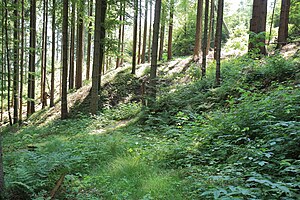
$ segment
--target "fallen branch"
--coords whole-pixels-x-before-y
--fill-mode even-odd
[[[61,186],[64,180],[65,176],[64,172],[60,177],[56,183],[55,187],[53,189],[50,194],[51,200],[53,200],[57,192]]]

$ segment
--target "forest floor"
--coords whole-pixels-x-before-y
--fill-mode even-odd
[[[4,162],[9,199],[145,199],[295,199],[299,198],[300,168],[300,89],[300,54],[292,48],[293,52],[285,58],[278,54],[258,60],[244,56],[222,61],[222,84],[219,88],[214,85],[214,63],[209,63],[206,79],[200,80],[201,73],[198,65],[190,62],[191,58],[179,58],[159,66],[159,80],[158,101],[154,112],[142,107],[140,102],[144,98],[142,84],[148,80],[149,65],[139,65],[135,76],[130,74],[130,65],[104,74],[102,96],[103,108],[96,116],[88,113],[90,84],[68,95],[70,118],[64,121],[59,120],[60,103],[53,108],[39,111],[30,118],[27,126],[4,130]]]

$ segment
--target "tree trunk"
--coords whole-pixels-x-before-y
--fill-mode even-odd
[[[155,9],[154,21],[153,30],[152,49],[151,56],[151,60],[150,79],[149,98],[149,106],[152,107],[154,106],[156,100],[156,96],[157,90],[156,92],[157,80],[157,67],[158,49],[159,29],[160,20],[161,6],[161,0],[156,0]]]
[[[68,64],[68,7],[69,1],[67,0],[63,0],[63,16],[62,21],[63,19],[62,30],[62,83],[61,88],[62,88],[61,107],[61,119],[66,119],[68,116],[67,97],[67,90]]]
[[[288,30],[289,14],[290,4],[290,0],[282,0],[280,16],[279,28],[278,33],[278,43],[276,48],[278,49],[287,44]]]
[[[91,51],[91,40],[92,34],[91,36],[92,27],[92,23],[91,21],[89,22],[88,33],[87,50],[87,61],[86,66],[87,64],[86,75],[86,80],[89,80],[90,76],[90,63],[91,55],[90,57]],[[93,12],[93,0],[89,0],[89,16],[91,19]]]
[[[4,87],[5,89],[4,80],[5,63],[5,59],[4,52],[5,54],[4,35],[5,18],[5,14],[4,5],[1,10],[2,12],[2,24],[1,22],[2,28],[1,26],[2,32],[1,45],[2,49],[1,60],[2,60],[1,67],[1,121],[3,121],[4,104]],[[1,194],[1,190],[0,192]]]
[[[123,15],[123,19],[122,30],[121,47],[121,57],[120,66],[122,66],[124,62],[124,47],[125,31],[125,17],[126,11],[125,13],[126,5],[126,1],[124,1],[123,8],[123,12],[122,10]]]
[[[254,0],[253,3],[253,7],[252,18],[250,22],[250,31],[249,40],[248,51],[250,52],[254,50],[255,54],[257,49],[259,54],[266,54],[265,41],[266,22],[267,12],[267,0]]]
[[[54,105],[54,98],[55,80],[55,28],[56,30],[55,23],[55,18],[56,18],[55,14],[56,4],[56,0],[53,0],[52,18],[52,52],[51,69],[51,82],[50,99],[50,107],[53,107]]]
[[[194,53],[193,58],[196,63],[199,59],[201,46],[202,34],[202,24],[203,6],[203,0],[198,0],[197,9],[197,13],[196,30],[196,35],[195,40]]]
[[[134,0],[134,19],[133,36],[133,42],[132,59],[132,70],[131,74],[135,74],[136,68],[136,61],[137,45],[137,26],[138,10],[138,0]]]
[[[208,22],[209,6],[209,0],[205,0],[205,12],[204,29],[204,33],[202,49],[202,77],[203,79],[206,75],[206,55],[207,45],[208,47],[207,42],[208,26]]]
[[[272,33],[273,23],[275,11],[276,5],[276,0],[274,0],[274,2],[272,3],[274,3],[272,12],[271,21],[269,33],[268,44],[269,46],[271,38],[272,37]]]
[[[145,0],[145,15],[144,26],[143,41],[143,45],[141,59],[141,63],[145,63],[145,58],[147,42],[146,40],[147,36],[147,22],[148,18],[147,14],[148,16],[147,10],[148,12],[148,0]]]
[[[74,1],[72,1],[72,6],[71,23],[71,32],[70,49],[70,61],[69,78],[69,89],[73,89],[74,87],[74,75],[75,67],[74,60],[75,38],[75,20],[76,6],[76,2]]]
[[[5,190],[4,190],[5,188],[4,176],[3,163],[3,155],[2,140],[2,133],[0,133],[0,199],[4,199],[4,195],[3,197]]]
[[[47,107],[47,97],[45,89],[46,89],[46,76],[47,58],[47,39],[48,15],[48,0],[44,0],[44,15],[43,24],[44,22],[43,29],[43,34],[42,55],[42,66],[41,70],[42,74],[41,79],[41,91],[42,107],[43,109],[46,105]]]
[[[152,2],[153,4],[152,0],[149,0],[150,6],[150,16],[149,27],[149,31],[148,46],[148,62],[150,62],[151,58],[151,39],[152,39],[151,37],[153,24],[152,23]]]
[[[84,1],[80,1],[78,2],[79,4],[77,9],[78,19],[77,17],[78,22],[77,27],[77,42],[76,67],[76,76],[75,85],[76,89],[78,89],[82,87],[82,76],[83,56],[84,46],[84,42],[83,38],[84,38],[83,34],[84,26],[84,19],[83,21],[84,15]]]
[[[209,50],[211,46],[211,42],[212,38],[211,40],[213,34],[214,18],[214,0],[211,0],[211,7],[210,14],[209,27],[208,42],[207,41],[208,46],[206,50],[206,55],[208,55]]]
[[[160,43],[159,54],[159,58],[157,59],[162,60],[163,56],[164,39],[165,31],[165,17],[166,19],[165,11],[165,7],[164,4],[162,10],[161,23],[160,38]]]
[[[142,42],[141,44],[142,34],[142,29],[141,25],[142,21],[142,7],[141,0],[139,0],[139,10],[138,8],[139,12],[139,36],[138,51],[138,64],[142,63],[141,62],[141,46]]]
[[[13,63],[14,67],[13,78],[13,109],[14,107],[13,114],[13,122],[14,124],[18,123],[18,119],[19,115],[18,116],[19,106],[19,30],[19,22],[18,24],[19,18],[19,11],[18,13],[19,6],[19,2],[18,0],[14,0],[15,7],[14,12],[14,56]]]
[[[35,0],[31,0],[30,13],[30,39],[29,58],[29,63],[28,82],[28,92],[27,111],[27,115],[28,117],[35,112],[35,66],[36,38],[36,2]]]
[[[101,93],[99,86],[100,84],[101,86],[101,75],[103,59],[104,49],[104,45],[103,41],[105,38],[105,27],[104,25],[106,13],[106,0],[96,0],[95,22],[94,43],[94,56],[92,78],[91,98],[91,102],[90,109],[91,113],[95,115],[98,110],[99,104],[99,96]]]
[[[122,5],[123,6],[122,2],[120,2],[119,17],[120,25],[119,23],[118,43],[118,49],[116,63],[116,69],[120,67],[120,60],[121,50],[122,34],[122,26],[124,22],[123,19],[123,9]]]
[[[216,64],[216,83],[219,87],[220,83],[220,62],[221,48],[222,30],[223,12],[224,4],[224,0],[219,0],[218,2],[217,19],[216,35],[215,38],[215,46]]]
[[[20,71],[20,87],[19,104],[19,124],[23,123],[22,122],[22,113],[23,95],[23,91],[24,73],[24,25],[25,21],[24,14],[25,9],[24,6],[24,0],[22,0],[21,3],[22,4],[21,7],[22,7],[21,10],[21,50]]]
[[[168,61],[172,59],[172,39],[173,25],[173,21],[174,5],[174,0],[170,0],[170,11],[169,26],[168,41],[168,48],[167,59]]]

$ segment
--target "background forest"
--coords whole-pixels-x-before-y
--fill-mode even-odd
[[[300,50],[300,0],[239,0],[235,1],[213,0],[48,0],[3,0],[0,4],[0,62],[1,66],[0,85],[1,90],[0,181],[0,199],[205,199],[298,199],[300,195]]]

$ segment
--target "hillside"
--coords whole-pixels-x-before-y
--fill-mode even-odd
[[[27,126],[4,130],[4,162],[9,199],[166,199],[299,199],[300,167],[300,58],[299,52],[292,48],[286,52],[286,58],[277,54],[258,60],[243,56],[237,58],[227,59],[222,62],[222,85],[216,88],[214,81],[214,64],[210,62],[206,79],[200,80],[200,66],[190,62],[190,58],[180,58],[167,63],[162,63],[159,68],[159,89],[157,106],[151,111],[141,106],[142,92],[142,82],[147,80],[149,66],[143,64],[138,67],[136,76],[130,75],[130,67],[119,68],[108,73],[103,77],[103,109],[96,115],[91,115],[87,112],[90,84],[69,95],[69,105],[71,118],[66,120],[58,120],[59,102],[55,108],[38,111],[30,118]]]

